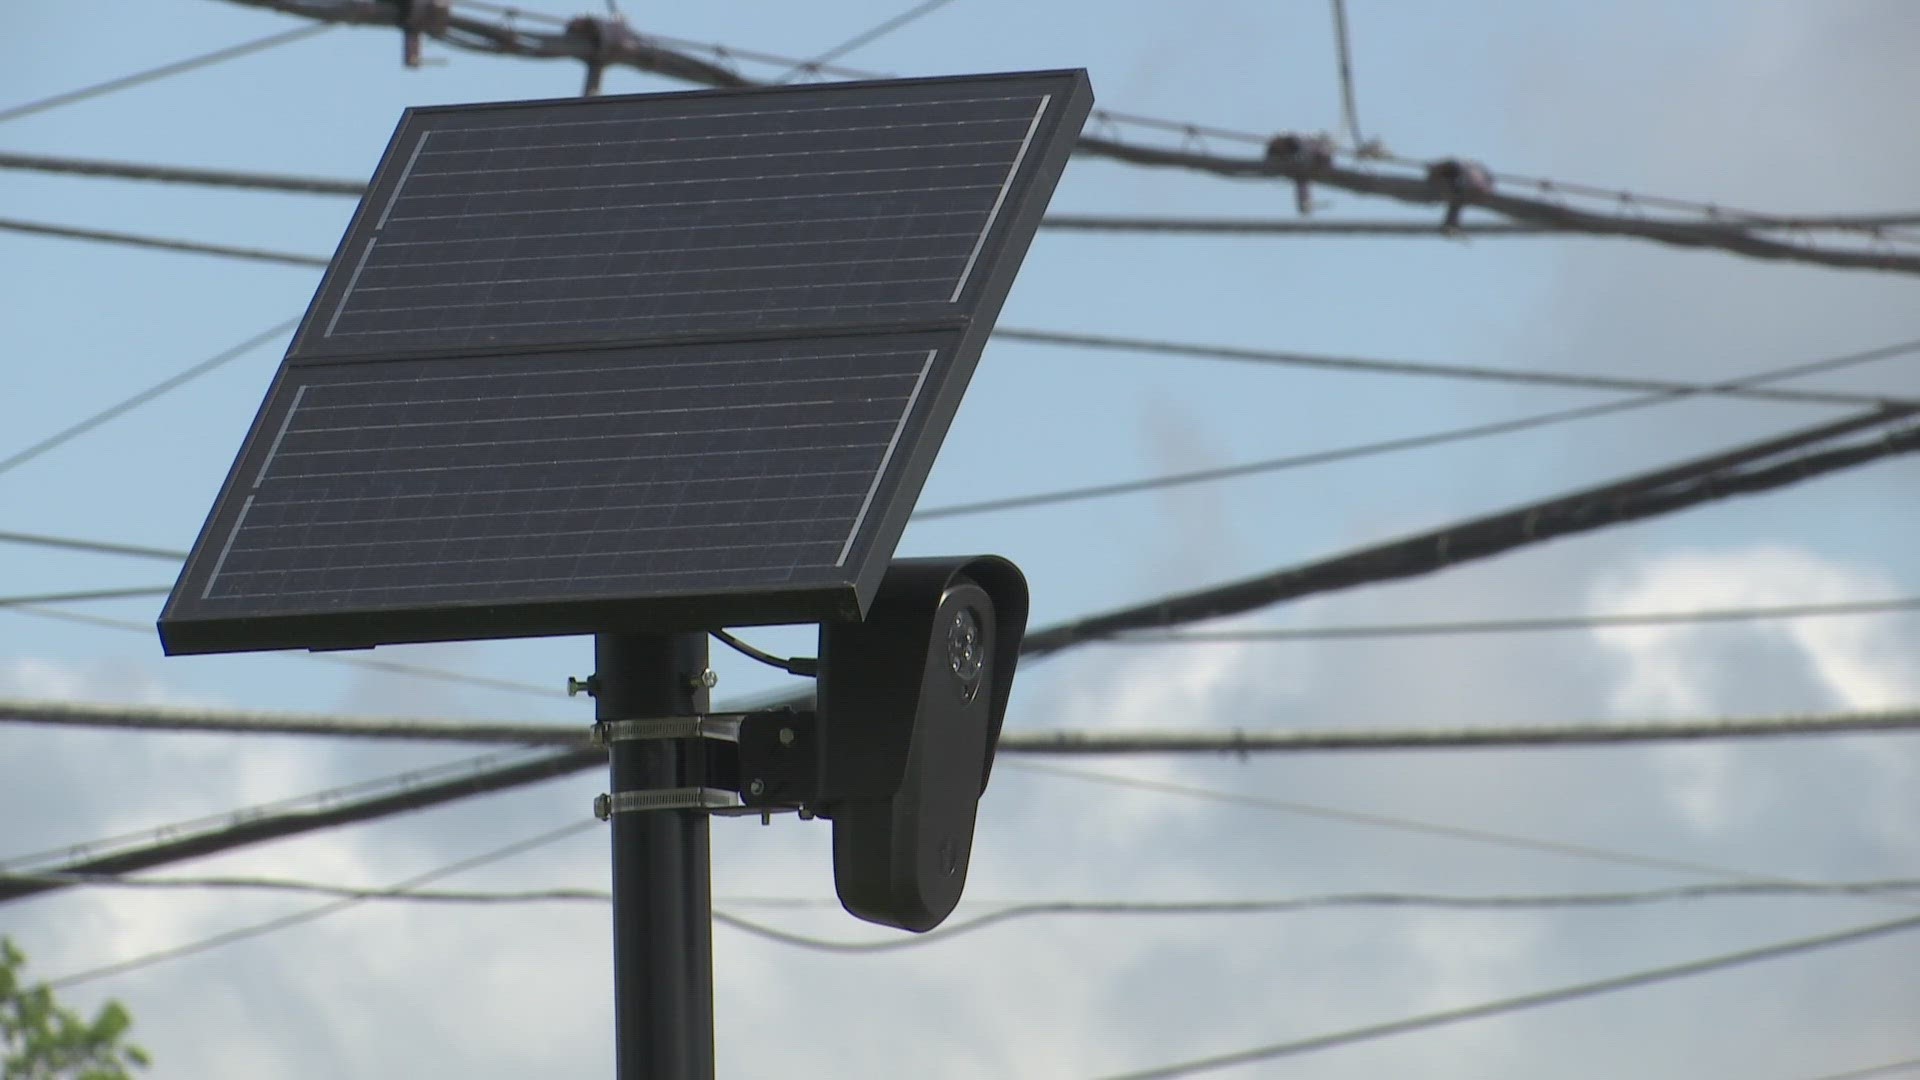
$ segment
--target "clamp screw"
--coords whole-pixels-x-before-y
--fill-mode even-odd
[[[749,782],[748,789],[749,793],[757,796],[762,794],[765,790],[765,785],[763,781],[759,779],[753,779]]]
[[[569,676],[567,680],[566,691],[568,696],[572,697],[584,692],[590,696],[595,696],[602,685],[597,675],[589,675],[585,680]]]
[[[704,668],[698,672],[688,677],[688,685],[690,689],[710,689],[716,686],[718,681],[717,673],[709,668]]]
[[[797,808],[797,814],[800,820],[813,820],[816,816],[815,812],[809,807],[803,805]]]
[[[794,743],[796,739],[796,732],[790,727],[782,727],[778,733],[778,741],[784,747],[791,747]]]
[[[596,796],[593,801],[593,812],[598,820],[605,821],[610,820],[612,809],[610,795],[603,793]]]

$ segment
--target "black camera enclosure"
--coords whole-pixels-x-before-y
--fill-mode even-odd
[[[1013,563],[997,556],[897,560],[891,564],[864,621],[821,624],[818,687],[822,813],[832,818],[836,889],[846,910],[862,919],[918,932],[937,926],[955,908],[965,883],[978,802],[989,776],[1026,625],[1029,602],[1025,578]]]

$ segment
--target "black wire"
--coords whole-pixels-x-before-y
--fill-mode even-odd
[[[716,640],[755,661],[780,669],[796,676],[811,677],[817,675],[818,663],[815,658],[782,658],[759,649],[741,640],[725,630],[716,629],[709,632]]]
[[[150,236],[126,232],[56,225],[0,217],[0,230],[65,239],[73,239],[182,253],[197,254],[280,265],[316,268],[328,266],[329,260],[322,257],[253,248]]]
[[[174,375],[25,448],[0,461],[0,473],[4,473],[44,454],[73,439],[81,436],[133,409],[220,367],[285,334],[299,324],[299,316],[284,321]]]
[[[1364,142],[1357,113],[1356,95],[1352,70],[1349,33],[1344,0],[1332,0],[1332,9],[1343,114],[1349,137],[1355,146],[1363,146]]]
[[[153,597],[167,595],[172,591],[170,586],[153,586],[49,593],[8,596],[0,596],[0,608],[18,607],[38,604],[61,603]]]
[[[1300,1039],[1148,1069],[1112,1075],[1105,1080],[1168,1080],[1240,1065],[1348,1045],[1640,987],[1920,929],[1920,916],[1909,917],[1811,936],[1581,983]]]
[[[840,58],[952,2],[952,0],[923,0],[923,2],[903,11],[808,60],[797,63],[773,81],[776,85],[786,83],[803,72],[816,71],[822,66]]]
[[[332,28],[329,23],[306,25],[147,70],[0,110],[0,123],[51,109],[67,104],[153,81],[316,35]]]

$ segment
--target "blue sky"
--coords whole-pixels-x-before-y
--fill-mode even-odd
[[[1057,923],[880,959],[800,957],[720,934],[723,1074],[864,1075],[937,1036],[943,1075],[1091,1076],[1866,920],[1884,903],[1748,904],[1540,918],[1345,914],[1314,922]],[[1782,212],[1908,210],[1919,156],[1904,116],[1920,19],[1892,0],[1438,6],[1350,0],[1362,123],[1400,154],[1474,156],[1502,169]],[[1206,239],[1042,233],[1001,319],[1003,325],[1386,357],[1707,381],[1916,336],[1910,278],[1766,264],[1622,241]],[[1010,727],[1384,725],[1888,706],[1920,700],[1910,616],[1807,626],[1310,646],[1090,649],[1024,674]],[[1035,624],[1276,567],[1831,416],[1810,406],[1709,400],[1423,452],[1142,496],[914,526],[903,552],[999,551],[1021,562],[1034,586]],[[1134,773],[1826,878],[1896,876],[1920,867],[1915,746],[1892,736],[1774,746],[1130,765]],[[403,1073],[420,1048],[381,1030],[354,1001],[409,1008],[431,1041],[458,1028],[457,1008],[538,1016],[569,1033],[564,1062],[605,1071],[602,913],[527,909],[509,914],[377,909],[88,988],[127,999],[168,1075]],[[921,502],[931,506],[1322,449],[1580,404],[1596,395],[1071,351],[1004,342],[990,346]],[[1778,493],[1529,551],[1442,576],[1295,604],[1262,617],[1288,624],[1784,603],[1920,593],[1914,461],[1895,461]],[[987,798],[973,897],[1233,895],[1359,887],[1497,889],[1653,885],[1667,878],[1176,803],[1006,772]],[[1806,1075],[1920,1052],[1892,1019],[1915,1013],[1909,941],[1301,1060],[1301,1076],[1358,1076],[1446,1061],[1458,1075]],[[567,95],[580,86],[576,64],[487,58],[428,44],[435,66],[403,70],[395,32],[344,28],[270,52],[0,125],[0,147],[21,151],[364,179],[406,105]],[[1326,4],[1206,0],[1182,4],[961,0],[846,60],[901,75],[1085,65],[1104,107],[1257,132],[1335,128],[1339,109]],[[0,233],[0,456],[304,309],[318,273]],[[448,753],[288,742],[60,734],[0,728],[0,850],[26,851],[393,771]],[[0,528],[184,549],[192,540],[280,356],[270,346],[0,478]],[[0,695],[585,722],[583,705],[424,683],[281,655],[162,660],[156,639],[0,612]],[[216,0],[87,5],[17,0],[0,51],[0,108],[298,24]],[[0,172],[6,216],[324,254],[338,241],[352,200],[236,192]],[[224,859],[247,870],[385,880],[583,813],[598,780],[584,779]],[[279,910],[277,898],[86,896],[24,904],[17,930],[45,974],[86,966]],[[901,7],[877,0],[804,6],[742,1],[633,9],[640,30],[802,56],[830,46]],[[1291,188],[1079,160],[1059,186],[1057,211],[1288,214]],[[717,889],[829,895],[820,836],[718,824]],[[557,640],[381,649],[377,655],[556,686],[588,667],[589,641]],[[15,547],[0,549],[0,595],[172,582],[167,565]],[[585,839],[498,870],[498,883],[593,883],[605,852]],[[1822,387],[1920,395],[1920,370],[1910,358],[1823,379]],[[1735,1040],[1712,1025],[1785,1005],[1805,1036]],[[525,1075],[524,1049],[482,1037],[464,1060],[471,1075]],[[1392,205],[1329,192],[1325,216],[1407,216]],[[778,677],[721,658],[722,692],[776,686]],[[828,911],[794,915],[794,925],[846,937],[861,929]],[[89,605],[88,612],[151,621],[159,601]],[[609,93],[672,89],[664,80],[614,70]],[[846,1035],[848,1009],[888,1017],[887,1032]],[[462,959],[502,935],[517,938],[470,975]],[[465,980],[443,1008],[420,1001],[445,980]],[[805,652],[804,632],[760,637]],[[1005,992],[1008,964],[1035,984]],[[417,940],[409,963],[381,952]]]

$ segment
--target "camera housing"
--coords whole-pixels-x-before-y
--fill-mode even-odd
[[[864,621],[821,624],[818,685],[821,814],[832,819],[836,890],[845,909],[861,919],[918,932],[931,929],[950,915],[965,885],[978,803],[990,774],[1028,615],[1028,589],[1016,565],[996,556],[896,560],[890,565]]]

